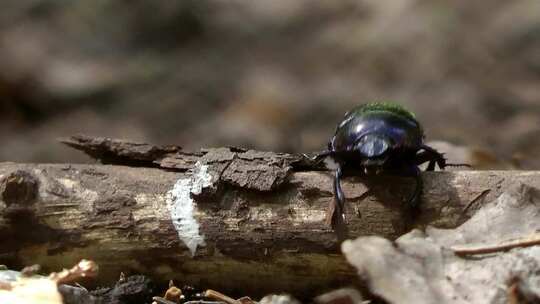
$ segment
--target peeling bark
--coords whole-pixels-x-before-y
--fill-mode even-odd
[[[178,171],[185,171],[192,170],[198,162],[211,166],[212,175],[219,181],[235,186],[262,191],[272,190],[280,186],[287,178],[294,166],[298,168],[308,165],[300,155],[250,150],[235,147],[204,149],[199,152],[183,152],[179,146],[155,146],[144,143],[136,143],[115,139],[90,137],[81,135],[60,140],[69,146],[82,151],[105,164],[154,167]]]
[[[182,148],[178,146],[156,146],[144,143],[135,143],[130,141],[115,139],[94,137],[90,137],[82,135],[79,135],[60,139],[61,142],[73,148],[83,151],[92,158],[97,159],[106,164],[112,164],[153,167],[158,166],[153,162],[181,151]]]

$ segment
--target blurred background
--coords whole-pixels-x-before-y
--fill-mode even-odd
[[[81,153],[59,145],[55,138],[79,133],[129,139],[159,144],[176,144],[190,150],[213,146],[232,145],[283,152],[305,152],[323,149],[344,113],[356,105],[375,100],[396,100],[412,110],[424,126],[428,140],[443,141],[441,145],[486,168],[511,168],[540,169],[540,0],[508,1],[349,0],[335,1],[313,0],[233,0],[125,1],[11,0],[2,2],[0,15],[0,161],[41,162],[91,162]]]

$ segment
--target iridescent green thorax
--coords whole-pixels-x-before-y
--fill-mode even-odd
[[[410,112],[400,105],[394,103],[388,102],[373,102],[360,106],[353,110],[354,113],[358,115],[369,113],[374,113],[378,112],[389,113],[405,118],[412,120],[419,125],[419,124],[415,117],[414,113]]]

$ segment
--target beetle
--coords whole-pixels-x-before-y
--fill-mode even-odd
[[[344,219],[344,209],[345,197],[341,187],[341,179],[345,170],[350,169],[358,170],[367,176],[384,172],[391,172],[412,177],[416,180],[415,189],[407,201],[413,209],[418,205],[423,186],[419,165],[429,162],[425,171],[434,171],[437,165],[442,171],[448,166],[469,166],[465,164],[448,164],[443,154],[424,143],[425,136],[423,129],[413,113],[398,104],[387,102],[375,102],[359,106],[346,113],[343,119],[338,125],[334,134],[328,144],[328,148],[309,160],[319,163],[327,157],[333,159],[336,164],[333,186],[335,201],[334,213],[330,215],[333,226],[337,217]]]

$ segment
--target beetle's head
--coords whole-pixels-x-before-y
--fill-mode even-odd
[[[358,142],[355,147],[355,150],[359,152],[363,157],[362,165],[365,167],[380,167],[384,165],[388,158],[389,154],[390,147],[392,146],[392,142],[390,138],[382,134],[371,133],[363,136]]]

